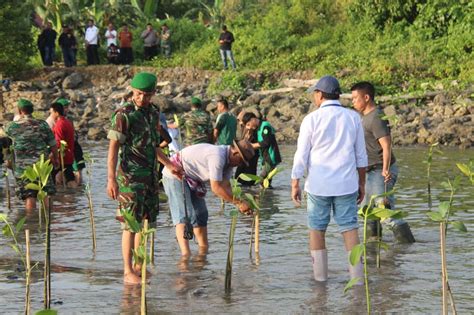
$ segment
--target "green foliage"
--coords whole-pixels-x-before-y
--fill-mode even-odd
[[[209,85],[208,90],[208,94],[213,96],[223,92],[224,91],[231,91],[233,94],[240,95],[244,93],[246,86],[246,76],[239,72],[227,72],[220,77],[215,78]]]
[[[23,70],[27,67],[30,56],[33,55],[34,43],[30,30],[31,26],[30,18],[31,6],[22,2],[11,0],[2,0],[0,6],[0,42],[2,43],[0,51],[0,75],[5,75],[9,76]]]

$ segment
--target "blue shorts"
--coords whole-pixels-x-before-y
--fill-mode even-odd
[[[329,197],[325,196],[317,196],[308,193],[307,207],[308,215],[308,227],[311,229],[325,232],[330,221],[331,209],[333,213],[334,218],[339,227],[339,232],[344,232],[359,228],[358,227],[358,223],[357,210],[358,212],[357,202],[358,192],[346,195]]]
[[[175,225],[182,223],[185,223],[185,205],[183,195],[182,183],[179,179],[163,176],[163,185],[165,192],[167,195],[173,223]],[[185,196],[188,216],[193,226],[206,227],[208,220],[208,210],[204,198],[199,197],[191,190],[186,182],[184,184]]]

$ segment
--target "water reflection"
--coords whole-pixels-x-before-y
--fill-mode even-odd
[[[231,205],[221,212],[219,199],[208,194],[210,252],[205,255],[196,255],[181,261],[167,207],[163,205],[158,220],[155,256],[151,282],[147,287],[147,304],[149,314],[187,313],[195,312],[214,313],[293,313],[352,314],[366,312],[364,287],[357,287],[344,294],[343,289],[348,280],[346,253],[342,250],[342,241],[334,223],[329,226],[327,237],[329,252],[329,281],[323,285],[313,281],[307,242],[306,209],[294,207],[290,199],[289,177],[294,146],[282,147],[284,157],[283,170],[274,180],[275,189],[266,191],[262,203],[260,233],[260,262],[256,264],[255,257],[249,258],[249,246],[252,217],[239,217],[235,239],[232,287],[230,295],[223,292]],[[54,306],[60,313],[139,314],[141,288],[124,286],[122,280],[122,262],[120,248],[120,227],[114,218],[116,203],[108,198],[105,191],[106,165],[106,147],[94,144],[91,151],[86,145],[94,158],[92,188],[96,222],[98,247],[95,259],[92,253],[87,199],[83,191],[66,190],[65,194],[55,197],[55,206],[52,216],[52,294],[54,299],[65,303]],[[408,211],[408,219],[418,243],[409,246],[394,244],[392,232],[385,230],[384,239],[390,246],[389,251],[382,251],[381,257],[382,269],[375,269],[373,249],[369,254],[370,279],[373,310],[378,313],[440,313],[440,299],[439,235],[437,225],[427,220],[426,173],[423,148],[397,148],[397,156],[401,170],[397,188],[397,208]],[[474,247],[470,234],[460,234],[450,230],[448,234],[448,270],[459,313],[472,312],[474,283],[473,275]],[[0,301],[3,313],[22,313],[24,287],[23,276],[20,271],[16,271],[19,261],[2,235],[0,241]],[[455,162],[466,161],[474,156],[474,151],[454,151],[446,151],[444,157],[434,162],[432,183],[435,207],[446,197],[439,183],[455,173]],[[456,196],[457,215],[464,220],[469,231],[474,229],[474,187],[465,184]],[[44,253],[43,249],[44,231],[38,227],[38,212],[27,215],[27,224],[32,234],[32,260],[42,262]],[[16,223],[25,215],[22,203],[13,197],[13,210],[6,211],[4,190],[0,190],[0,211],[7,213],[10,220]],[[40,309],[42,296],[42,271],[38,269],[34,272],[32,289],[33,309]],[[259,188],[248,191],[256,195]]]

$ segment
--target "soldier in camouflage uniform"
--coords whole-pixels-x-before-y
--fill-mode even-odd
[[[184,146],[187,146],[202,143],[212,143],[213,132],[213,128],[210,116],[207,112],[201,109],[202,101],[196,97],[191,98],[191,111],[185,114],[181,118],[180,127],[180,131],[182,135],[184,135],[183,141]]]
[[[37,191],[25,188],[27,181],[20,178],[27,166],[30,166],[38,161],[41,155],[44,154],[46,160],[52,152],[53,156],[53,165],[58,166],[58,156],[55,138],[51,130],[45,121],[32,118],[33,104],[29,101],[21,98],[18,102],[18,107],[20,114],[19,120],[10,123],[6,126],[5,131],[6,135],[13,140],[14,160],[14,173],[16,180],[16,193],[18,197],[25,201],[25,206],[27,210],[32,210],[36,208],[36,201]],[[53,194],[55,189],[50,177],[49,183],[44,190],[49,194]]]
[[[149,102],[154,93],[157,79],[155,75],[143,72],[134,76],[131,83],[133,94],[131,102],[125,104],[115,112],[112,118],[111,129],[107,135],[110,142],[108,160],[108,179],[107,190],[110,197],[119,201],[121,211],[131,211],[139,223],[143,222],[146,218],[152,226],[156,223],[159,208],[158,189],[158,160],[166,166],[171,167],[174,172],[180,173],[179,169],[170,162],[159,147],[159,130],[160,126],[159,119],[159,109]],[[124,264],[124,282],[130,284],[139,284],[141,280],[139,276],[141,266],[132,264],[132,247],[139,242],[139,235],[131,232],[123,219],[120,211],[116,217],[122,224],[123,229],[122,242],[122,249]]]

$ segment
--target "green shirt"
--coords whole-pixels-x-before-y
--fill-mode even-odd
[[[219,132],[217,140],[217,144],[222,145],[231,145],[236,136],[237,125],[237,121],[236,117],[232,114],[228,112],[220,113],[217,118],[215,127]]]

